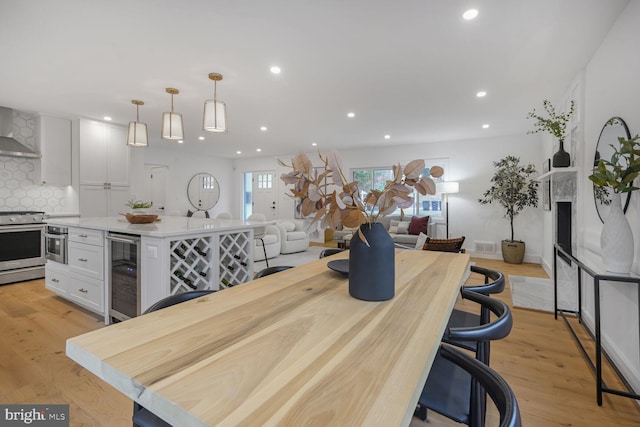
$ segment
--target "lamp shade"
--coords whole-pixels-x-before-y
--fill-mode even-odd
[[[129,122],[129,123],[127,141],[127,145],[131,146],[140,147],[148,147],[148,135],[147,124],[135,121]]]
[[[178,113],[170,112],[164,112],[162,118],[162,138],[175,141],[183,139],[184,135],[183,130],[183,122],[182,115]]]
[[[203,121],[203,129],[210,132],[221,133],[227,133],[226,118],[226,106],[224,102],[215,100],[206,100],[204,104]]]
[[[436,183],[436,190],[438,193],[447,194],[454,194],[459,192],[459,182],[451,181],[447,181],[443,182],[440,182]]]

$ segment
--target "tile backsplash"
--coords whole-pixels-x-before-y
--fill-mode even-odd
[[[27,210],[43,211],[47,213],[62,213],[70,210],[67,206],[68,197],[67,193],[71,189],[66,187],[36,185],[39,159],[35,159],[0,156],[0,211]],[[13,138],[35,150],[36,116],[13,110]]]

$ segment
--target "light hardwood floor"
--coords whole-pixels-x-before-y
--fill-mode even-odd
[[[132,403],[117,391],[80,367],[65,356],[65,339],[105,326],[100,318],[59,298],[44,288],[43,279],[16,284],[0,286],[0,403],[70,403],[71,426],[130,426]],[[596,406],[594,378],[562,321],[555,321],[552,314],[514,308],[514,329],[507,339],[492,344],[492,366],[505,377],[517,394],[524,426],[640,426],[640,409],[633,400],[605,394],[603,407]],[[540,277],[547,277],[540,266],[531,264],[511,265],[492,260],[474,259],[478,265],[503,271],[505,275],[512,274]],[[430,413],[427,424],[414,419],[411,426],[457,425]],[[611,386],[621,387],[611,372],[607,372],[606,381]],[[511,294],[508,288],[500,297],[511,304]],[[495,422],[495,413],[490,413],[489,419]],[[472,276],[470,282],[479,280]]]

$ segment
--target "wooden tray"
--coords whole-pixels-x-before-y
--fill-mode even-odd
[[[159,215],[145,214],[136,214],[126,213],[125,215],[128,222],[134,224],[138,224],[151,223],[157,220],[158,216]]]

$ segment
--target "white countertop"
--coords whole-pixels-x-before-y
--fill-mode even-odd
[[[272,223],[272,221],[263,222],[257,221],[246,222],[239,220],[223,220],[204,218],[172,216],[160,216],[158,221],[148,224],[130,224],[123,215],[118,217],[93,217],[71,218],[50,218],[45,221],[49,224],[100,230],[154,237],[166,237],[226,231],[243,230],[264,226]]]

